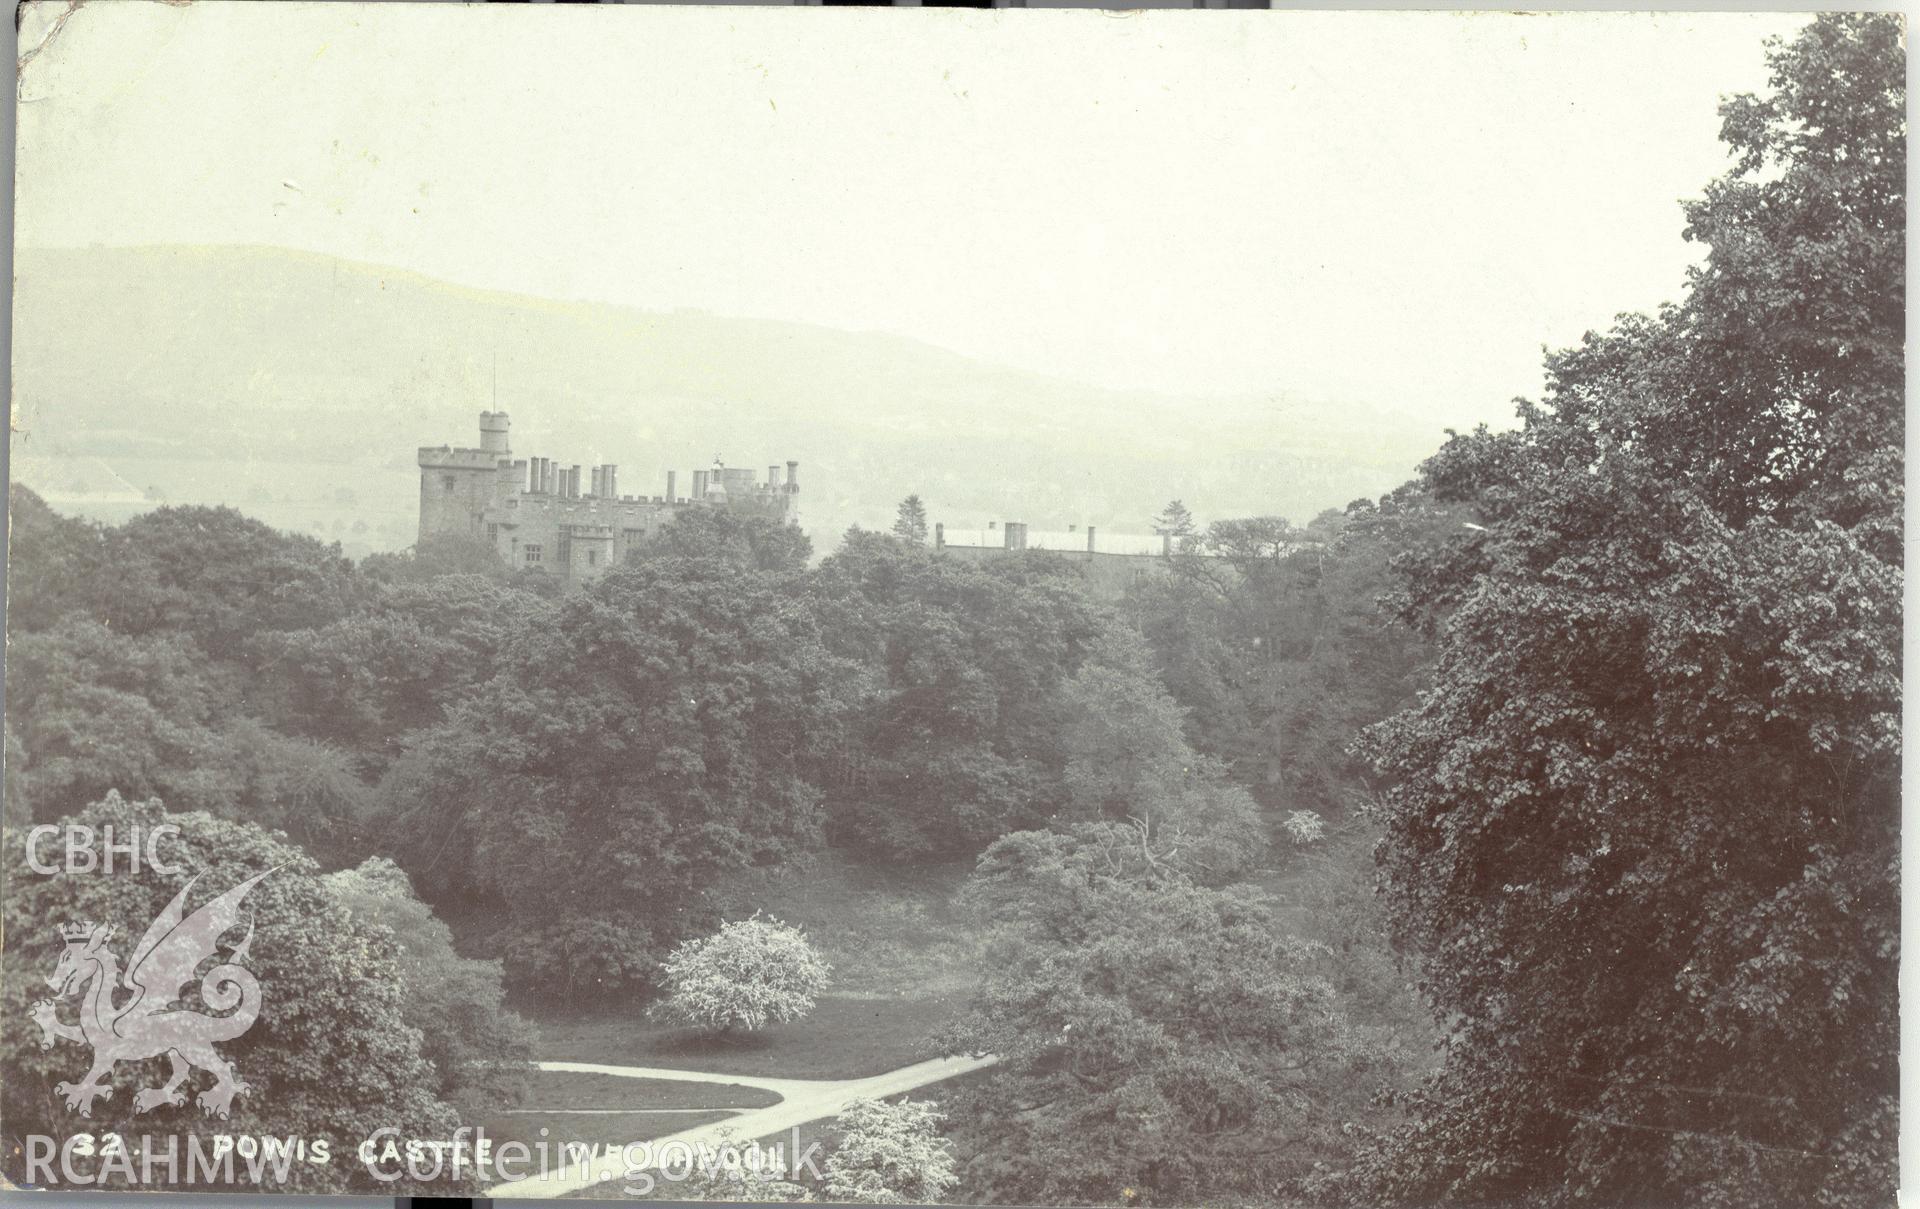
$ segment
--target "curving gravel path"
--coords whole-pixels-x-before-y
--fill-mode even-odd
[[[686,1130],[650,1142],[655,1154],[667,1143],[683,1143],[695,1149],[718,1146],[730,1138],[739,1143],[769,1136],[839,1113],[853,1100],[892,1096],[992,1065],[995,1056],[935,1058],[874,1076],[843,1080],[776,1079],[678,1069],[551,1061],[535,1063],[544,1071],[605,1074],[624,1077],[742,1085],[770,1091],[783,1097],[780,1104],[744,1111],[719,1122]],[[552,1199],[622,1176],[627,1166],[615,1147],[595,1147],[587,1164],[575,1163],[545,1176],[501,1182],[482,1194],[494,1198]]]

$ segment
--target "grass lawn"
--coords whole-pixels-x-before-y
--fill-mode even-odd
[[[754,1032],[723,1036],[649,1021],[642,1002],[577,1011],[535,1003],[516,1005],[540,1026],[539,1058],[798,1079],[844,1079],[875,1075],[939,1055],[930,1036],[963,1009],[978,976],[978,944],[950,902],[971,863],[865,865],[827,853],[804,874],[774,878],[742,877],[726,889],[724,915],[744,919],[759,909],[802,927],[833,967],[833,986],[807,1018]],[[542,1071],[534,1076],[523,1109],[496,1114],[485,1126],[496,1142],[614,1144],[653,1139],[703,1124],[724,1122],[732,1112],[776,1103],[774,1094],[738,1086]],[[799,1127],[799,1150],[831,1134],[830,1118]],[[620,1199],[623,1177],[572,1195],[583,1199]],[[564,1113],[555,1109],[668,1109],[672,1112]],[[782,1145],[791,1163],[796,1135],[762,1140]],[[675,1199],[675,1186],[662,1183],[650,1199]],[[941,1084],[912,1093],[917,1098],[940,1098]]]
[[[651,1022],[639,1003],[575,1012],[534,1003],[518,1006],[540,1026],[539,1058],[695,1069],[718,1073],[793,1078],[850,1078],[880,1073],[936,1055],[928,1035],[959,1012],[978,977],[978,943],[951,902],[972,862],[861,863],[830,851],[817,856],[805,873],[777,875],[744,874],[715,892],[728,919],[741,919],[761,910],[803,928],[833,967],[832,986],[808,1018],[746,1034],[713,1037],[701,1030]]]
[[[964,995],[953,995],[890,998],[825,995],[808,1018],[749,1033],[717,1037],[697,1029],[667,1026],[647,1021],[639,1009],[567,1016],[547,1015],[539,1019],[541,1059],[680,1068],[777,1078],[834,1079],[874,1075],[938,1055],[928,1036],[964,1007]]]
[[[806,873],[792,875],[744,874],[716,894],[728,919],[739,919],[761,911],[801,928],[832,966],[833,991],[843,995],[882,998],[937,996],[968,992],[977,980],[978,942],[952,901],[973,867],[973,861],[861,862],[831,849],[815,857]]]
[[[737,1085],[629,1078],[608,1074],[539,1071],[530,1076],[528,1094],[518,1107],[525,1112],[552,1109],[752,1109],[770,1106],[780,1101],[775,1092]]]

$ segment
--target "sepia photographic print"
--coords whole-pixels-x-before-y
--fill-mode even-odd
[[[34,0],[20,8],[5,690],[0,1167],[13,1199],[165,1191],[202,1205],[228,1194],[1262,1209],[1882,1207],[1898,1189],[1906,32],[1899,13],[1110,12]]]

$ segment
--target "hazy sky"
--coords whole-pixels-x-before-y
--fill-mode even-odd
[[[202,4],[88,4],[29,66],[21,82],[18,237],[23,244],[263,243],[304,248],[532,294],[779,318],[907,334],[966,353],[1099,384],[1181,391],[1334,395],[1459,424],[1510,417],[1509,397],[1537,389],[1540,348],[1677,295],[1689,257],[1678,204],[1726,167],[1715,109],[1722,94],[1765,87],[1762,39],[1801,23],[1779,14],[1507,15],[495,7]],[[55,8],[29,13],[20,45],[35,46]]]

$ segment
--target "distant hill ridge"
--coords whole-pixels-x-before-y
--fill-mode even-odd
[[[71,485],[116,476],[154,500],[233,504],[276,525],[340,539],[355,551],[409,545],[419,486],[412,455],[419,444],[473,444],[476,412],[494,405],[513,414],[515,454],[620,464],[623,491],[661,494],[668,469],[687,473],[719,455],[734,466],[800,462],[803,522],[823,550],[851,523],[885,526],[898,499],[917,491],[933,519],[967,525],[1016,518],[1045,528],[1080,522],[1138,531],[1168,498],[1182,497],[1200,518],[1274,513],[1300,519],[1403,482],[1441,436],[1361,407],[1282,400],[1185,399],[1091,387],[982,362],[904,337],[776,321],[546,299],[454,285],[414,273],[279,248],[164,247],[17,250],[16,258],[14,475],[78,510],[116,518],[131,509],[124,490],[95,502]]]

